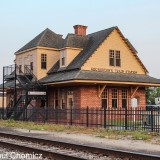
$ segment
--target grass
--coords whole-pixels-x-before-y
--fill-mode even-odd
[[[134,131],[133,138],[133,139],[138,140],[148,140],[152,138],[152,135],[146,134],[143,133],[145,132],[136,131],[135,133]]]
[[[159,136],[158,133],[145,132],[140,129],[138,131],[124,130],[116,130],[100,128],[88,128],[80,126],[69,126],[65,125],[47,124],[48,123],[41,124],[32,122],[28,122],[9,120],[0,120],[0,126],[11,127],[26,129],[31,130],[41,130],[59,132],[64,132],[69,134],[72,133],[79,133],[93,135],[101,138],[120,139],[125,139],[142,140],[150,140],[155,137],[158,136]]]

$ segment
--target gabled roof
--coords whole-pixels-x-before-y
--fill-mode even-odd
[[[139,62],[146,72],[147,74],[148,72],[148,71],[144,65],[139,58],[136,50],[133,46],[129,41],[129,40],[125,38],[118,28],[119,27],[114,27],[107,29],[103,30],[87,35],[88,39],[86,47],[78,54],[75,58],[67,67],[63,68],[60,69],[57,64],[56,66],[55,64],[49,72],[50,73],[66,70],[80,69],[82,66],[94,52],[107,37],[111,34],[114,29],[118,29],[117,30],[120,34],[125,43],[126,43],[133,53],[136,58]],[[55,66],[55,69],[54,67]]]
[[[66,68],[61,68],[61,70],[58,66],[58,64],[54,65],[48,73],[50,74],[50,73],[66,70],[80,69],[81,67],[86,61],[94,52],[99,46],[110,34],[115,28],[116,27],[114,27],[107,29],[103,30],[87,35],[87,45],[85,47],[75,58]]]
[[[129,41],[130,40],[126,39],[118,28],[119,27],[113,27],[111,28],[110,28],[93,33],[85,36],[73,34],[68,34],[64,40],[61,35],[55,33],[49,29],[48,28],[41,33],[27,44],[19,50],[16,53],[39,46],[53,48],[61,49],[66,47],[79,48],[83,49],[73,60],[67,67],[63,68],[59,68],[57,64],[53,66],[49,73],[53,73],[54,72],[67,70],[80,69],[83,65],[95,51],[102,43],[112,32],[112,31],[116,29],[119,33],[124,41],[130,49],[134,55],[135,57],[144,69],[147,74],[149,72],[139,58],[135,49]]]
[[[88,39],[89,37],[88,43],[85,49],[80,52],[76,58],[72,61],[66,69],[66,70],[77,69],[81,68],[82,64],[83,65],[99,46],[110,34],[114,29],[116,27],[112,27],[112,28],[107,29],[87,35]]]
[[[62,37],[62,35],[57,34],[52,31],[51,30],[47,28],[48,29],[46,29],[37,36],[24,46],[16,52],[16,53],[29,49],[39,46],[44,47],[55,48],[60,49],[64,40]]]

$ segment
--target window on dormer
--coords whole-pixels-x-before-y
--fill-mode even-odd
[[[62,64],[60,65],[64,66],[65,64],[65,57],[62,57],[61,62]]]
[[[61,54],[61,66],[65,66],[66,64],[66,58],[64,50]]]
[[[41,54],[41,69],[47,69],[47,55],[45,54]]]

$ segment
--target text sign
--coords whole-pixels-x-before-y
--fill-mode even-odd
[[[99,71],[99,72],[103,71],[104,72],[108,72],[113,73],[111,72],[116,73],[126,73],[137,74],[137,71],[125,70],[118,69],[114,69],[100,68],[91,68],[91,70],[95,71]]]
[[[30,91],[29,90],[28,95],[46,95],[46,92],[34,91]]]

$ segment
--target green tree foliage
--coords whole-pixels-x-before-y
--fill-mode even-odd
[[[156,97],[160,97],[160,87],[155,87],[157,88],[152,87],[151,88],[147,88],[146,91],[146,103],[152,105],[156,104],[155,103],[155,99]]]

